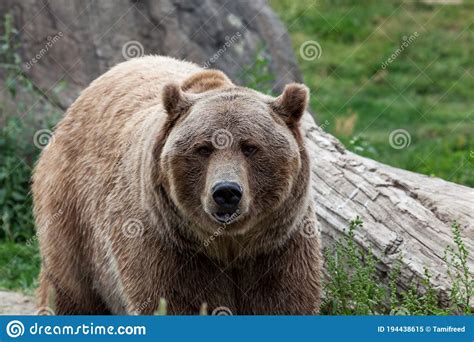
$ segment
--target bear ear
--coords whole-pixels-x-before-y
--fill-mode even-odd
[[[231,80],[222,72],[218,70],[205,70],[197,73],[185,80],[181,86],[182,90],[187,92],[194,93],[200,93],[212,90],[223,89],[229,88],[234,86]]]
[[[307,107],[309,99],[309,89],[303,84],[292,83],[285,86],[283,93],[274,100],[271,105],[272,109],[289,125],[292,125],[298,123]]]
[[[185,94],[178,85],[174,84],[169,84],[164,86],[162,97],[163,105],[170,119],[176,119],[182,114],[188,111],[194,102],[191,97]]]

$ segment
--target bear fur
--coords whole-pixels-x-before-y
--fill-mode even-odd
[[[154,314],[162,297],[166,300],[168,314],[198,314],[204,302],[213,313],[223,310],[233,314],[314,314],[318,312],[321,293],[320,275],[321,259],[314,211],[310,191],[310,163],[299,124],[308,102],[308,89],[301,84],[291,84],[276,98],[234,84],[220,71],[203,69],[194,64],[167,57],[147,56],[119,64],[93,82],[81,94],[55,129],[54,135],[38,161],[33,179],[34,208],[42,262],[37,304],[42,308],[52,300],[56,314]],[[216,205],[211,192],[213,185],[222,180],[239,182],[243,197],[234,216],[217,221]]]

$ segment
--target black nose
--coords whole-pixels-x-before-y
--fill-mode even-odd
[[[232,182],[219,182],[213,186],[212,191],[212,195],[215,202],[221,207],[227,211],[235,211],[242,197],[242,190],[239,184]]]

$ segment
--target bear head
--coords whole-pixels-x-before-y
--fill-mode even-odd
[[[307,191],[303,188],[296,189],[296,184],[302,176],[302,154],[306,153],[299,126],[300,120],[307,106],[309,95],[307,87],[300,84],[288,84],[281,95],[275,98],[247,88],[235,86],[222,72],[209,70],[197,73],[180,85],[170,84],[164,87],[162,99],[167,116],[159,159],[160,181],[177,210],[200,233],[211,234],[221,227],[222,234],[240,235],[244,234],[272,216],[279,210],[283,210],[290,198],[303,198],[304,194],[294,196],[293,191]],[[307,169],[303,177],[310,177]],[[295,206],[302,203],[289,203]],[[309,182],[305,179],[306,188]]]

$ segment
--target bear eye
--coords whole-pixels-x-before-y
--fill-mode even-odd
[[[197,148],[197,153],[202,156],[207,157],[208,157],[212,154],[213,150],[211,147],[207,146],[201,146]]]
[[[242,147],[242,151],[245,156],[249,157],[256,153],[257,149],[257,147],[252,145],[243,145]]]

